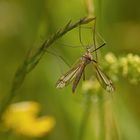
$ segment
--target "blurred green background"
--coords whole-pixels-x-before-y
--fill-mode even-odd
[[[18,67],[23,61],[30,47],[36,48],[40,46],[43,40],[48,38],[52,34],[56,32],[59,28],[64,26],[69,20],[76,21],[82,17],[86,16],[85,4],[83,0],[26,0],[22,1],[16,0],[0,0],[0,101],[2,104],[4,96],[6,97],[10,90],[14,74]],[[55,84],[61,74],[65,72],[68,68],[62,60],[50,54],[47,53],[32,72],[28,74],[22,86],[19,90],[14,102],[27,101],[35,101],[41,103],[41,114],[45,115],[45,114],[54,116],[56,120],[56,127],[47,135],[40,138],[27,138],[25,139],[58,140],[77,140],[78,131],[81,121],[81,116],[83,112],[83,96],[80,89],[81,83],[78,87],[76,95],[71,94],[71,85],[61,90],[55,88]],[[104,1],[102,0],[96,0],[94,6],[96,11],[98,32],[100,32],[107,43],[107,46],[101,50],[103,56],[108,52],[112,51],[117,57],[129,53],[140,54],[140,43],[139,39],[140,29],[140,7],[139,9],[140,2],[137,0],[129,1],[131,0],[119,0],[115,1],[109,0]],[[140,138],[140,84],[133,85],[128,82],[128,80],[120,77],[119,81],[115,83],[116,90],[113,99],[113,112],[116,118],[116,122],[118,129],[119,140],[139,140]],[[73,64],[75,60],[81,56],[83,50],[80,48],[72,48],[61,45],[55,44],[48,50],[64,57],[68,63]],[[73,45],[79,45],[78,27],[59,40],[58,42]],[[94,138],[91,125],[86,131],[83,139],[91,140]],[[9,137],[1,132],[1,139],[5,140],[10,139],[15,140],[19,138],[9,132]]]

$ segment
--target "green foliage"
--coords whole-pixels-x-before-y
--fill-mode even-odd
[[[83,139],[92,140],[107,140],[111,139],[116,140],[138,140],[140,137],[140,113],[139,109],[140,87],[140,62],[139,35],[140,29],[139,24],[140,12],[138,7],[140,2],[137,0],[131,2],[126,0],[122,1],[113,1],[109,0],[105,1],[94,0],[94,9],[91,5],[93,1],[86,0],[86,5],[83,1],[77,0],[73,0],[69,1],[61,0],[56,1],[52,0],[30,1],[19,1],[0,1],[0,87],[0,111],[4,113],[8,106],[16,102],[29,101],[33,101],[39,103],[42,109],[38,118],[41,116],[53,116],[56,122],[54,129],[47,135],[47,134],[39,138],[31,138],[16,134],[13,131],[9,130],[1,123],[0,130],[0,139],[7,140],[29,139],[54,140],[85,140]],[[60,44],[73,44],[76,46],[80,46],[79,39],[78,26],[83,24],[88,27],[93,25],[92,22],[88,24],[93,18],[80,18],[86,15],[96,14],[97,19],[96,24],[96,31],[102,35],[107,44],[106,46],[98,51],[98,62],[104,71],[112,80],[115,87],[115,93],[108,93],[101,88],[95,76],[92,66],[87,67],[86,72],[86,81],[81,84],[80,82],[75,96],[71,92],[71,85],[61,90],[55,88],[55,83],[61,74],[60,70],[65,71],[66,66],[61,61],[47,53],[48,50],[52,52],[55,48],[55,53],[72,63],[82,55],[82,47],[72,48],[62,45],[57,44],[56,42],[59,38]],[[87,32],[82,29],[83,38],[92,38],[90,34],[84,34]],[[88,13],[84,12],[87,8]],[[43,35],[43,41],[40,39]]]

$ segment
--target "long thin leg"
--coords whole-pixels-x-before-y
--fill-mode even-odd
[[[67,62],[66,61],[63,57],[54,53],[55,52],[45,51],[48,53],[56,57],[58,57],[70,68],[71,67],[69,63]]]
[[[91,36],[93,36],[93,42],[94,40],[94,36],[98,36],[101,40],[102,41],[104,41],[102,42],[106,44],[106,42],[103,38],[100,33],[95,31],[94,34],[96,34]],[[83,28],[92,30],[94,29],[91,27],[82,27],[84,26],[80,27]],[[93,31],[92,32],[93,35]]]
[[[79,39],[81,44],[85,51],[86,50],[88,49],[86,45],[85,46],[83,42],[82,42],[81,29],[81,25],[79,23]],[[96,17],[94,19],[96,22]]]
[[[100,33],[96,32],[97,36],[102,40],[105,45],[106,43],[106,42],[103,38]]]
[[[98,56],[96,50],[97,49],[96,46],[96,18],[95,21],[93,29],[93,44],[95,49],[94,53],[95,51],[95,58],[97,62],[98,60]]]
[[[85,51],[85,48],[86,50],[85,46],[82,41],[81,32],[81,25],[79,25],[79,40],[81,44]]]
[[[82,45],[74,45],[76,46],[72,45],[71,45],[63,43],[57,42],[56,44],[63,46],[65,46],[71,48],[75,48],[73,49],[78,48],[82,47],[80,46]]]

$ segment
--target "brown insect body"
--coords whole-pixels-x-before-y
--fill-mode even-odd
[[[82,56],[79,63],[71,69],[64,75],[60,77],[56,84],[56,88],[62,88],[66,86],[70,83],[73,82],[72,88],[72,92],[74,93],[79,82],[81,78],[84,73],[84,70],[86,66],[92,62],[93,66],[94,65],[96,72],[96,76],[98,80],[102,87],[106,89],[106,90],[110,92],[114,91],[114,87],[111,80],[108,77],[99,67],[97,63],[98,62],[94,60],[92,55],[90,49],[87,49],[86,53]]]
[[[88,50],[81,58],[81,63],[79,67],[80,67],[79,71],[75,77],[74,82],[73,80],[72,92],[74,93],[77,86],[80,80],[86,66],[87,65],[91,62],[93,58],[92,57],[91,52],[90,54]]]

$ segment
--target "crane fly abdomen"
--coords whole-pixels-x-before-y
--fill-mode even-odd
[[[86,65],[87,64],[81,64],[79,71],[75,77],[74,82],[73,80],[72,91],[74,93],[78,84],[80,80]]]

